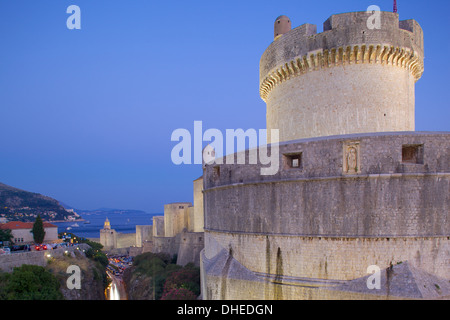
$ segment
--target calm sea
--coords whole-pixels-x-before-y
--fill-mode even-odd
[[[100,228],[102,230],[107,217],[110,222],[112,230],[113,229],[120,233],[136,233],[136,225],[152,225],[152,220],[153,216],[161,216],[164,214],[151,214],[142,212],[120,213],[100,212],[102,213],[81,213],[80,216],[86,221],[70,222],[58,222],[52,223],[58,226],[58,232],[62,232],[66,231],[81,237],[90,238],[100,238]]]

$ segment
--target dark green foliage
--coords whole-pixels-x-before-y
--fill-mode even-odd
[[[0,274],[0,299],[5,300],[62,300],[63,296],[59,290],[60,286],[59,282],[56,277],[42,267],[33,265],[23,265],[20,267],[14,268],[13,274]]]
[[[7,298],[7,294],[6,287],[9,281],[11,275],[9,273],[1,272],[0,273],[0,300],[6,300]]]
[[[75,238],[80,239],[79,243],[87,243],[90,247],[85,253],[86,257],[96,262],[98,272],[94,269],[94,276],[95,280],[101,279],[105,289],[109,284],[109,279],[106,273],[106,268],[109,263],[108,258],[105,253],[101,251],[104,247],[100,243],[94,242],[84,238],[78,237],[74,235],[72,238],[77,237]]]
[[[3,230],[4,229],[0,229],[0,241],[4,242],[7,241],[12,242],[12,238],[13,238],[11,231],[12,230],[7,229]]]
[[[173,288],[166,292],[165,292],[161,298],[161,300],[196,300],[196,295],[191,291],[187,289],[183,288]]]
[[[134,272],[146,275],[152,279],[151,283],[153,288],[154,296],[156,300],[162,299],[163,295],[165,300],[176,299],[195,299],[200,293],[200,270],[191,263],[184,267],[173,263],[175,258],[163,253],[145,253],[135,257],[133,262]]]
[[[42,219],[41,219],[40,215],[38,215],[33,225],[32,231],[33,235],[34,242],[39,244],[43,243],[45,237],[45,233]]]
[[[103,249],[103,245],[97,242],[94,242],[87,239],[81,238],[84,240],[80,242],[83,243],[85,243],[89,245],[94,251],[99,252]]]
[[[175,289],[179,289],[181,288],[186,289],[192,292],[197,297],[200,293],[200,271],[198,267],[196,267],[192,264],[189,264],[184,267],[169,274],[166,280],[164,288],[164,295],[167,294]]]
[[[91,259],[99,263],[104,267],[105,267],[109,264],[107,256],[102,252],[101,251],[97,252],[97,251],[91,248],[89,248],[85,253],[86,257]]]
[[[106,265],[105,267],[102,263],[96,262],[96,268],[92,269],[93,270],[94,280],[101,280],[104,289],[106,289],[107,288],[111,281],[106,272]]]
[[[103,245],[99,243],[91,241],[85,238],[77,237],[78,236],[72,234],[72,239],[75,239],[74,238],[78,239],[77,243],[85,243],[89,245],[90,247],[85,253],[86,257],[91,259],[99,263],[104,267],[105,267],[105,269],[109,262],[107,257],[105,253],[101,251],[103,249]]]

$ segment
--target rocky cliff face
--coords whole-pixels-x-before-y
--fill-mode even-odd
[[[133,267],[125,270],[123,275],[123,279],[128,296],[128,300],[154,300],[153,283],[153,278],[147,275],[141,273],[135,272]]]
[[[53,259],[46,267],[51,272],[55,275],[60,282],[60,288],[65,300],[105,300],[105,283],[104,272],[99,264],[90,259],[86,258],[82,253],[74,252],[73,254]],[[69,289],[67,285],[67,280],[72,274],[67,272],[68,266],[75,265],[79,267],[81,271],[81,289]]]

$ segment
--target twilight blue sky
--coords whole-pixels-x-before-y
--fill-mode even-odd
[[[201,165],[172,165],[170,153],[176,143],[169,139],[176,128],[185,128],[192,132],[194,120],[203,120],[203,129],[265,129],[265,103],[259,98],[259,60],[265,49],[273,40],[273,22],[281,13],[290,16],[294,28],[306,22],[316,24],[320,33],[324,21],[332,14],[354,11],[365,11],[370,4],[379,5],[383,11],[392,11],[392,0],[252,1],[237,1],[63,0],[0,0],[0,182],[53,197],[76,208],[87,209],[106,207],[143,210],[152,213],[162,213],[165,202],[192,201],[192,181],[201,175]],[[399,0],[400,19],[416,19],[425,31],[425,74],[416,86],[416,131],[450,131],[449,82],[450,61],[447,57],[450,50],[449,23],[450,2],[446,0],[429,1]],[[66,9],[73,3],[81,8],[81,30],[68,30]]]

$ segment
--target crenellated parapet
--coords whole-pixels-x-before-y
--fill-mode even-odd
[[[417,82],[420,79],[424,71],[423,59],[415,52],[409,48],[396,47],[385,44],[377,45],[359,45],[342,47],[323,50],[317,50],[294,59],[280,66],[268,74],[261,83],[260,88],[260,94],[262,99],[266,101],[269,94],[276,85],[308,72],[326,68],[356,64],[377,64],[400,67],[409,70]]]
[[[304,24],[292,30],[281,25],[290,21],[288,17],[278,18],[275,23],[276,37],[263,54],[260,63],[260,96],[267,104],[267,129],[279,129],[281,141],[323,136],[371,132],[415,131],[415,84],[421,77],[424,71],[424,59],[423,32],[419,24],[413,20],[399,21],[398,14],[387,12],[376,12],[379,24],[371,24],[374,13],[369,12],[351,12],[332,16],[324,22],[323,32],[317,34],[317,26],[310,24]]]

